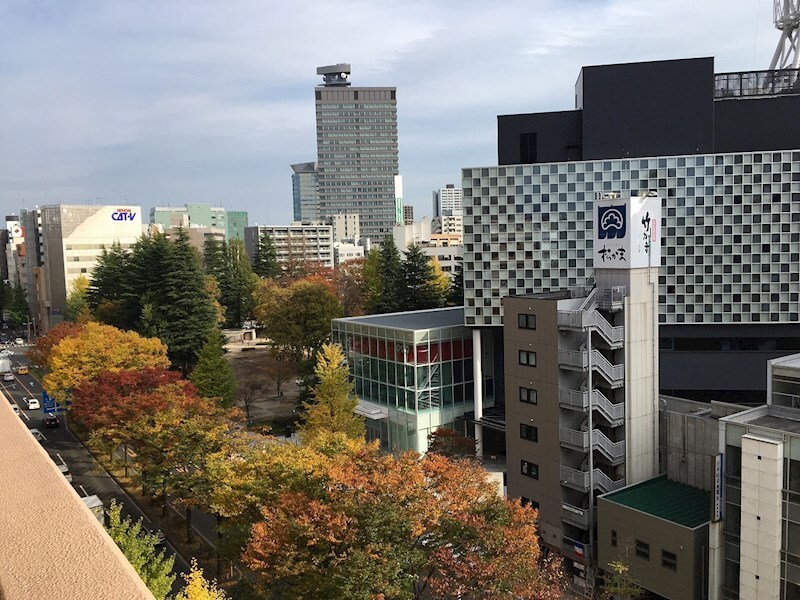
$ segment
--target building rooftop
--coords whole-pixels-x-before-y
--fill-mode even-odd
[[[366,325],[372,325],[397,329],[418,330],[460,326],[464,326],[464,307],[452,307],[427,310],[363,316],[335,319],[338,322],[351,322]]]
[[[789,433],[795,435],[800,435],[800,410],[792,408],[775,405],[761,405],[724,418],[724,421],[730,423],[761,427],[778,432]]]
[[[21,419],[15,415],[4,395],[0,393],[0,505],[3,511],[0,529],[0,598],[101,598],[109,600],[153,600],[152,595],[119,549],[90,510],[67,481],[42,447],[32,436]]]
[[[656,517],[690,528],[694,528],[710,520],[710,493],[706,491],[667,479],[665,475],[602,496],[603,499],[638,510]]]
[[[792,369],[796,369],[800,370],[800,353],[795,354],[773,359],[769,362],[775,367],[779,367]]]

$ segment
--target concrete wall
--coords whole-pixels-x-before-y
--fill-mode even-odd
[[[524,497],[539,503],[539,518],[540,536],[543,542],[557,547],[561,547],[561,494],[558,390],[559,386],[557,301],[518,297],[504,299],[504,308],[506,316],[504,329],[506,432],[506,442],[508,473],[508,494],[510,498]],[[517,318],[518,313],[536,314],[537,330],[519,329]],[[518,354],[520,350],[534,350],[537,354],[537,367],[519,366]],[[535,480],[521,474],[521,459],[532,462],[539,465],[539,479]],[[520,423],[538,427],[538,443],[520,438]],[[520,387],[536,389],[538,401],[536,405],[519,401]]]
[[[708,533],[708,525],[691,529],[616,503],[600,496],[597,507],[597,531],[598,565],[602,570],[608,570],[608,564],[613,561],[620,561],[628,565],[638,585],[671,600],[699,600],[704,598],[703,591],[706,585],[706,576],[704,567]],[[677,570],[672,570],[662,566],[662,549],[677,555]],[[650,560],[638,557],[635,551],[635,539],[650,544]],[[612,530],[616,530],[617,548],[611,546]]]

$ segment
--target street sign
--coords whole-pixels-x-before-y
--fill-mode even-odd
[[[42,409],[45,414],[65,413],[67,411],[66,407],[61,405],[52,397],[48,395],[46,391],[42,391]]]

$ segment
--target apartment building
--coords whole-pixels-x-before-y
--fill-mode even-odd
[[[333,228],[320,222],[294,222],[287,226],[255,226],[245,228],[244,240],[246,250],[252,261],[262,235],[266,231],[273,240],[276,249],[278,263],[284,266],[305,262],[314,262],[330,268],[334,267],[334,255]]]

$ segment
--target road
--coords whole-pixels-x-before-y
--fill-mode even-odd
[[[123,515],[130,516],[134,521],[142,518],[145,526],[152,529],[153,525],[138,507],[96,461],[64,425],[64,415],[58,415],[62,424],[59,428],[45,429],[40,425],[43,415],[42,409],[28,410],[24,399],[34,397],[41,403],[43,389],[39,381],[32,374],[16,375],[15,381],[0,381],[3,390],[7,397],[20,407],[20,415],[29,428],[37,428],[45,438],[40,442],[57,465],[67,463],[73,478],[72,484],[79,496],[97,494],[108,509],[113,498],[123,506]],[[175,556],[175,570],[178,574],[176,581],[175,592],[183,582],[180,573],[189,573],[189,566],[168,542],[167,553]],[[8,346],[12,367],[26,366],[30,363],[25,355],[28,347]]]

